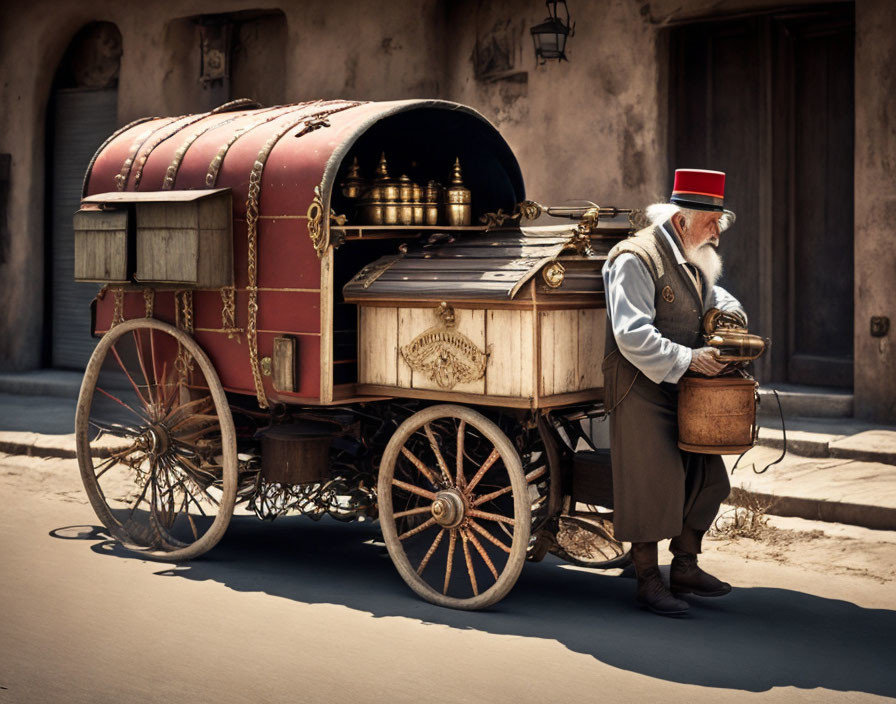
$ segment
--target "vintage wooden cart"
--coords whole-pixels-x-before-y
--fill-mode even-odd
[[[92,331],[100,340],[85,372],[76,418],[78,457],[85,487],[99,518],[123,545],[155,559],[184,560],[203,554],[220,540],[235,510],[269,519],[291,511],[346,520],[378,518],[388,551],[402,576],[418,595],[440,605],[473,609],[493,604],[510,590],[526,559],[538,560],[549,550],[581,564],[619,565],[625,548],[613,539],[608,464],[597,452],[584,453],[581,421],[600,412],[603,387],[601,369],[605,316],[600,269],[610,245],[631,230],[631,211],[587,206],[547,209],[525,199],[522,175],[512,151],[494,127],[472,109],[445,101],[373,102],[315,101],[263,109],[241,100],[206,114],[142,120],[120,129],[100,148],[86,173],[82,206],[75,216],[77,280],[104,283],[93,307]],[[410,183],[454,179],[447,191],[430,182],[425,199]]]

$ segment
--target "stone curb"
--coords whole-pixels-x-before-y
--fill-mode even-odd
[[[23,432],[0,432],[0,451],[9,454],[39,457],[72,458],[76,457],[74,434],[54,436]]]
[[[731,493],[725,502],[729,504],[746,508],[751,508],[757,505],[766,506],[765,512],[773,515],[795,517],[817,521],[841,523],[880,530],[896,530],[896,508],[839,502],[796,497],[783,496],[747,490],[740,487],[732,487]]]
[[[788,453],[811,458],[836,458],[896,465],[896,431],[888,430],[874,430],[856,433],[851,435],[838,435],[797,430],[788,430],[786,434]],[[757,445],[778,449],[784,448],[784,435],[779,429],[760,427]]]

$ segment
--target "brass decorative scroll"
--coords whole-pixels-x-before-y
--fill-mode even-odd
[[[407,345],[401,348],[401,353],[411,370],[425,375],[443,389],[452,390],[456,385],[479,380],[484,376],[489,354],[478,347],[474,342],[454,328],[454,315],[450,308],[443,304],[440,314],[445,323],[428,329],[418,335]]]
[[[319,258],[321,258],[326,250],[330,243],[325,230],[323,222],[324,207],[322,201],[321,188],[319,185],[314,187],[314,196],[307,212],[309,236],[316,251]],[[329,217],[331,222],[339,226],[344,225],[346,221],[346,215],[338,215],[330,208]]]
[[[480,222],[486,225],[486,230],[503,226],[505,222],[519,220],[533,220],[539,217],[544,211],[544,207],[535,201],[526,200],[517,204],[512,213],[506,213],[500,208],[495,212],[484,213],[480,218]]]

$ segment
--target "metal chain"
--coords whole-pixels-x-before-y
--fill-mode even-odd
[[[191,289],[175,291],[175,317],[176,327],[189,334],[193,334],[193,293]],[[178,344],[178,353],[174,364],[182,383],[186,378],[187,374],[193,371],[192,357],[179,341]]]
[[[235,287],[221,287],[220,292],[222,303],[222,331],[227,333],[228,339],[232,339],[236,338],[237,342],[241,341],[239,336],[244,330],[235,326]]]
[[[155,289],[147,288],[143,289],[143,293],[145,309],[145,317],[152,318],[154,314],[154,305]]]
[[[123,322],[124,322],[123,307],[123,299],[124,293],[122,288],[116,288],[113,292],[114,296],[113,313],[110,329]]]
[[[257,224],[259,216],[259,203],[261,178],[267,160],[274,147],[283,136],[298,125],[304,123],[303,129],[295,136],[300,136],[312,130],[327,125],[326,117],[334,113],[356,106],[359,102],[347,102],[338,106],[304,116],[289,122],[272,135],[260,149],[249,176],[249,184],[246,210],[248,249],[247,263],[248,283],[247,287],[248,301],[247,339],[249,349],[250,367],[252,374],[258,403],[261,408],[268,408],[268,404],[259,363],[257,331],[258,299],[257,274],[258,259],[257,246]]]

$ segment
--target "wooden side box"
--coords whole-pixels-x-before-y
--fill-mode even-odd
[[[171,192],[179,198],[157,202],[136,202],[136,241],[137,263],[136,279],[141,282],[176,283],[203,288],[216,288],[233,285],[233,257],[231,196],[229,190],[221,192],[196,191]]]
[[[453,319],[449,325],[441,321],[438,306],[420,307],[361,304],[359,308],[359,382],[364,392],[437,398],[455,394],[478,397],[478,403],[525,407],[573,400],[571,396],[598,397],[602,393],[603,377],[601,369],[606,313],[604,308],[573,308],[562,310],[536,310],[530,305],[496,308],[470,308],[452,307]]]
[[[79,210],[74,216],[74,280],[82,282],[124,283],[130,280],[129,261],[128,226],[129,211],[125,208],[112,210]]]

